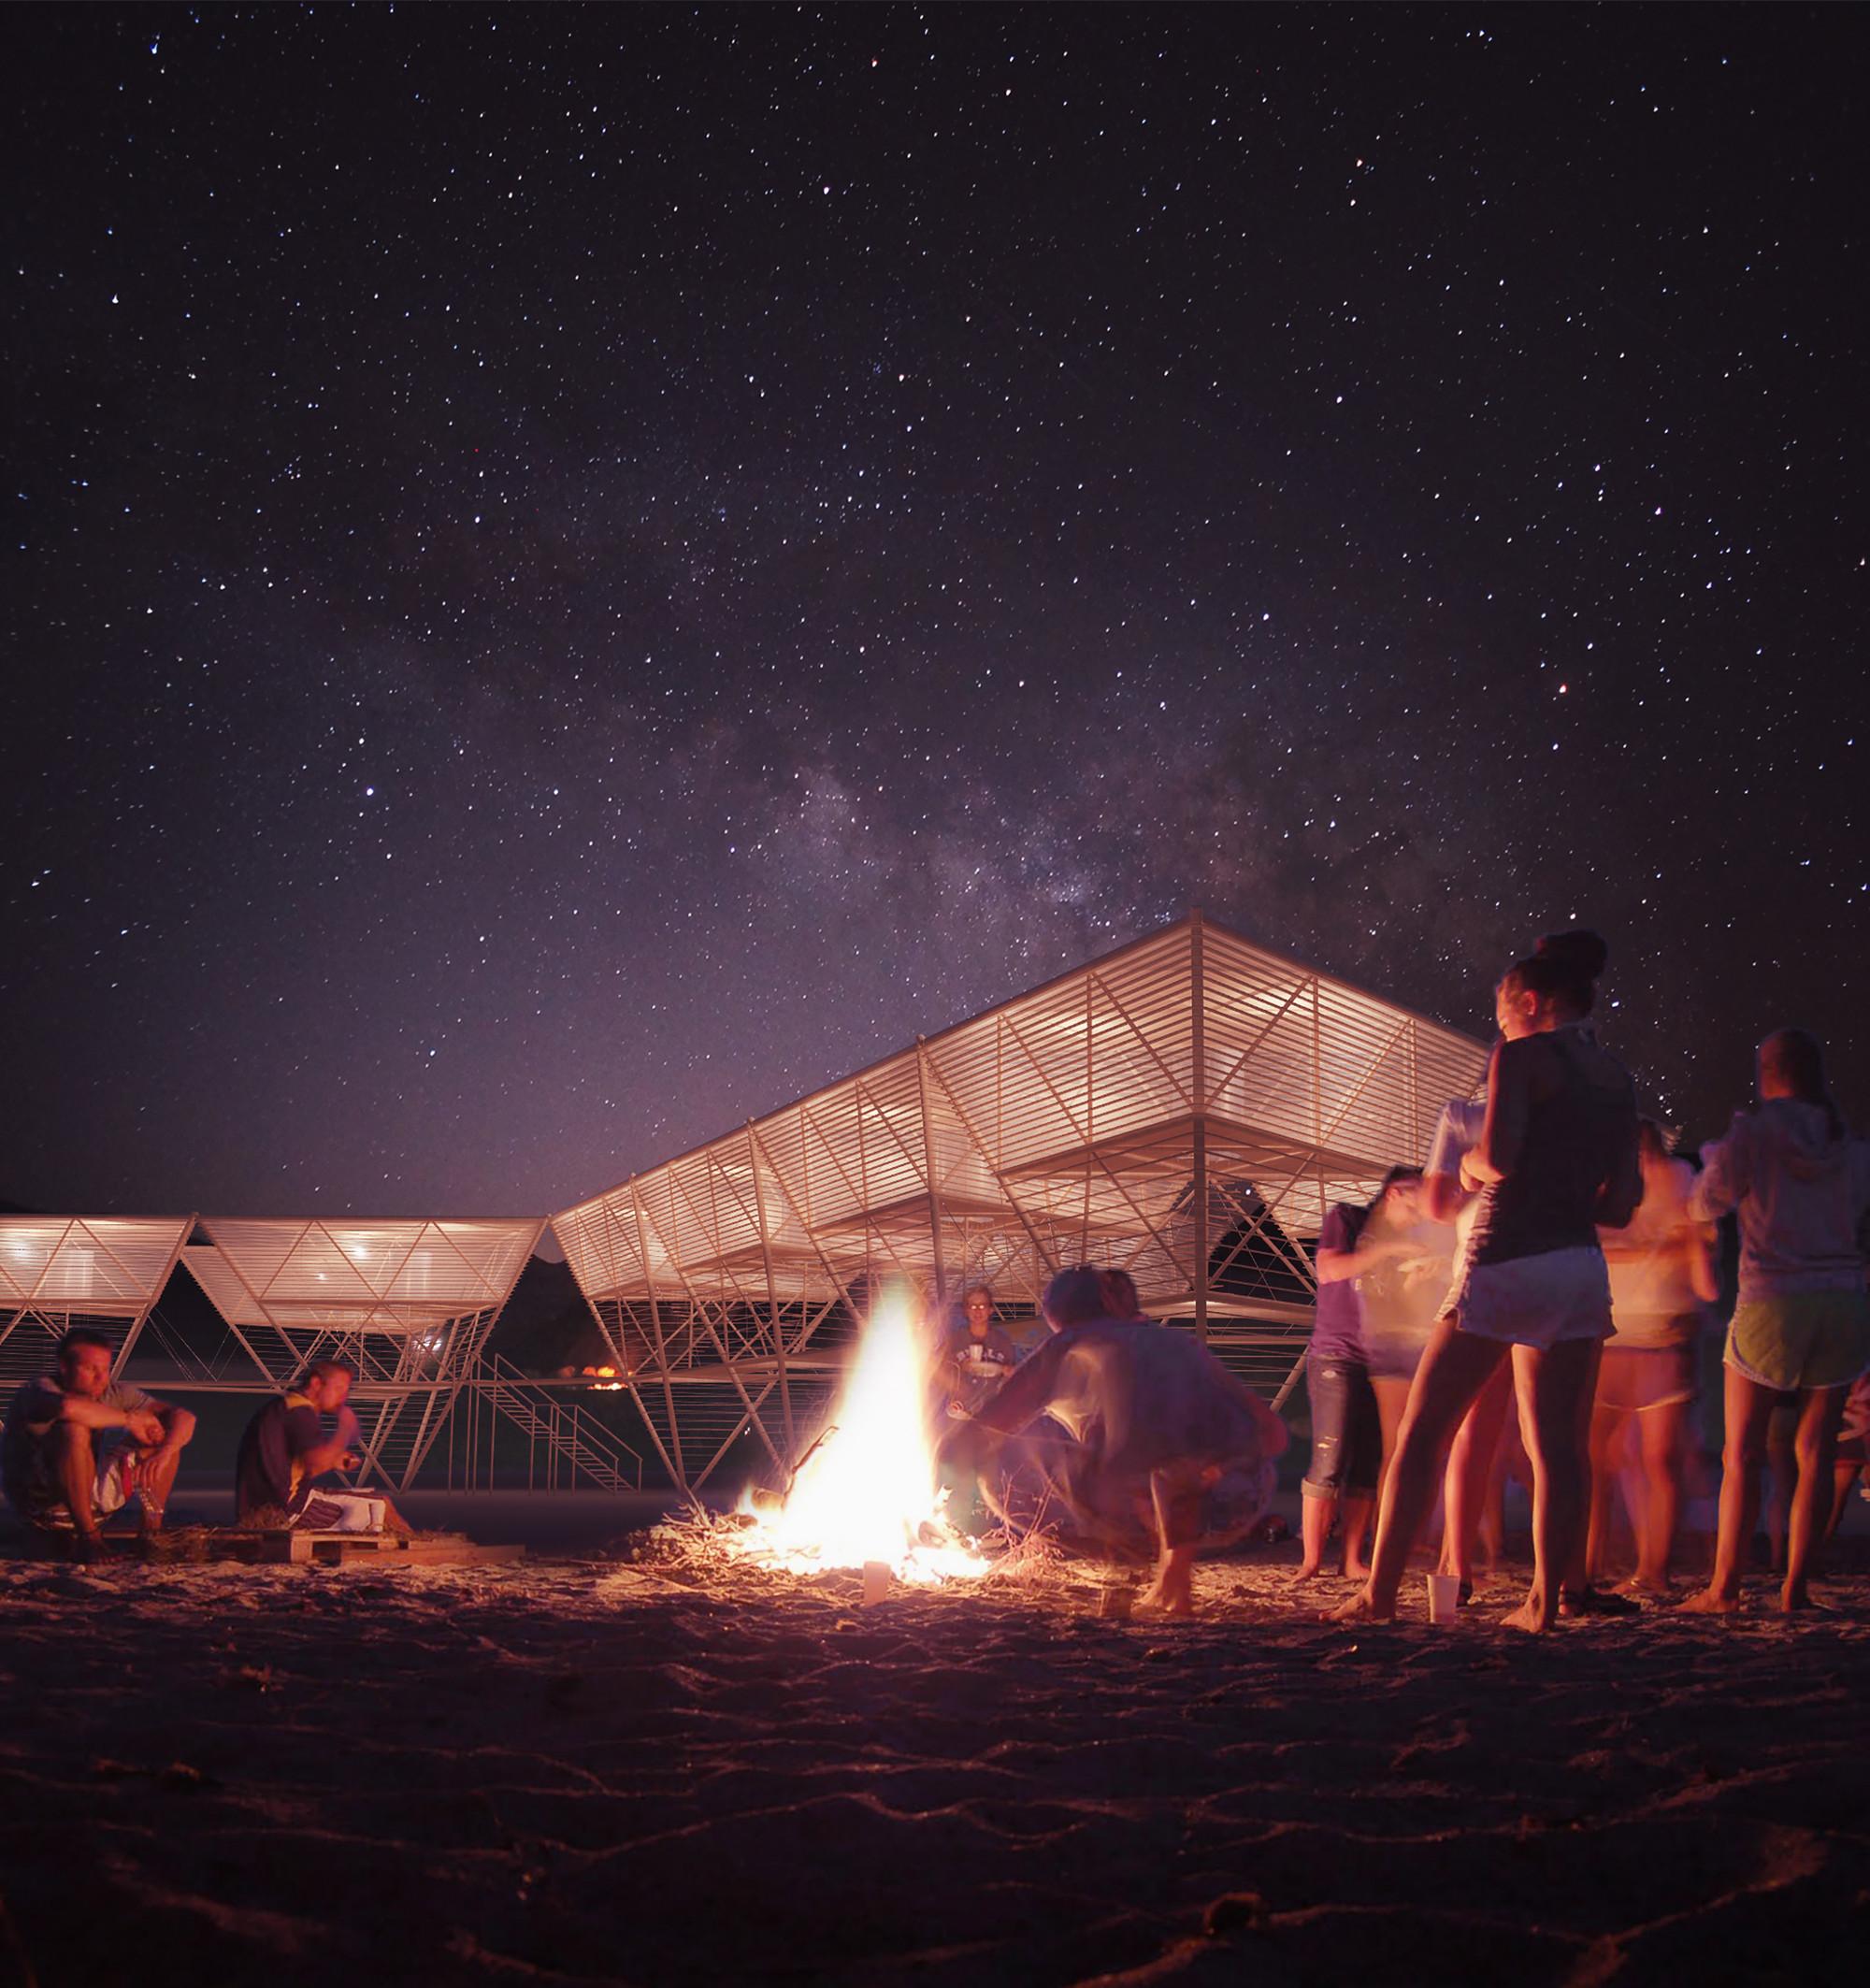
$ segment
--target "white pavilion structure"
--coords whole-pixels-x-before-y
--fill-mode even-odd
[[[1309,1251],[1331,1203],[1369,1199],[1390,1164],[1421,1161],[1444,1102],[1477,1094],[1487,1058],[1479,1041],[1259,946],[1196,914],[574,1206],[552,1223],[614,1361],[675,1483],[695,1491],[748,1435],[779,1475],[793,1469],[820,1429],[856,1319],[882,1281],[904,1279],[933,1304],[955,1300],[968,1284],[989,1282],[1003,1311],[1029,1309],[1052,1272],[1081,1260],[1129,1268],[1150,1312],[1201,1333],[1235,1370],[1276,1398],[1291,1384],[1310,1330],[1316,1288]]]
[[[102,1333],[115,1348],[113,1371],[120,1371],[136,1346],[194,1226],[194,1217],[157,1217],[0,1216],[0,1399],[9,1399],[14,1389],[50,1370],[56,1342],[69,1329],[83,1326]]]

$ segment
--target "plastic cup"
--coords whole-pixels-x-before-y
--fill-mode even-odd
[[[1432,1572],[1426,1576],[1429,1599],[1430,1622],[1443,1626],[1452,1625],[1458,1620],[1460,1607],[1460,1579],[1458,1576]]]
[[[1128,1621],[1132,1617],[1135,1592],[1128,1585],[1110,1585],[1103,1590],[1100,1599],[1100,1614],[1103,1619]]]
[[[866,1561],[863,1565],[863,1605],[867,1606],[881,1603],[887,1598],[891,1578],[891,1569],[889,1563],[880,1561]]]

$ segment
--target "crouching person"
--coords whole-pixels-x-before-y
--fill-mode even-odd
[[[74,1327],[58,1343],[53,1372],[21,1387],[9,1406],[0,1442],[0,1470],[7,1500],[27,1523],[38,1546],[88,1563],[101,1551],[100,1525],[135,1497],[140,1502],[139,1536],[147,1545],[160,1531],[183,1449],[194,1433],[195,1419],[188,1410],[155,1399],[133,1384],[111,1378],[113,1352],[109,1341],[95,1332]]]
[[[336,1359],[313,1361],[287,1392],[270,1402],[253,1417],[243,1434],[237,1461],[236,1496],[238,1523],[247,1527],[307,1526],[318,1530],[407,1533],[410,1529],[387,1500],[365,1496],[318,1482],[333,1473],[354,1470],[361,1460],[362,1433],[354,1411],[347,1405],[354,1375],[351,1366]],[[334,1419],[334,1433],[326,1435],[325,1418]]]
[[[1192,1612],[1192,1564],[1200,1545],[1242,1534],[1264,1510],[1273,1491],[1273,1460],[1287,1447],[1284,1424],[1192,1335],[1143,1322],[1111,1320],[1097,1271],[1082,1267],[1058,1274],[1047,1288],[1042,1306],[1054,1336],[1013,1376],[975,1420],[960,1425],[944,1443],[991,1481],[998,1447],[1043,1417],[1062,1427],[1070,1440],[1042,1450],[1053,1485],[1086,1532],[1118,1546],[1143,1532],[1157,1553],[1157,1578],[1144,1604],[1175,1615]]]

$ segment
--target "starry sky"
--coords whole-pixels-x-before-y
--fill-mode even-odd
[[[1603,1029],[1655,1105],[1702,1138],[1748,1094],[1752,1041],[1790,1018],[1824,1036],[1846,1109],[1870,1118],[1866,945],[1862,11],[1811,8],[10,7],[0,20],[16,160],[6,307],[10,519],[0,1014],[9,1062],[0,1200],[89,1212],[514,1214],[553,1210],[1198,906],[1254,939],[1480,1033],[1493,981],[1537,932],[1579,918],[1610,941]]]

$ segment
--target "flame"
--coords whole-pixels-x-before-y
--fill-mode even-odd
[[[902,1581],[922,1586],[984,1572],[989,1563],[944,1519],[945,1492],[937,1489],[935,1450],[927,1427],[925,1365],[913,1305],[906,1291],[885,1294],[872,1312],[827,1431],[798,1470],[783,1505],[756,1505],[750,1491],[741,1501],[741,1551],[800,1573],[884,1563]]]

